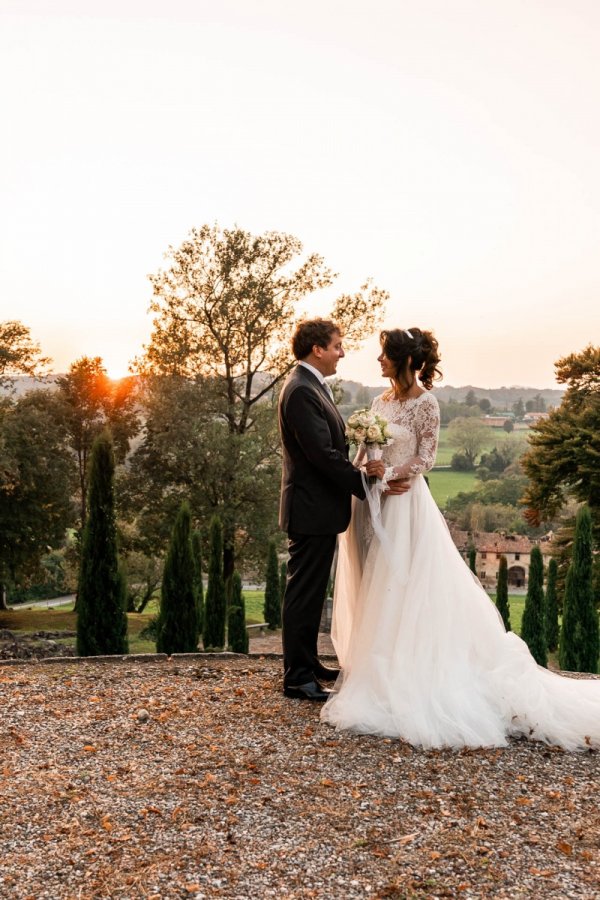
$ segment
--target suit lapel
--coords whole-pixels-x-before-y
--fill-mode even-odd
[[[338,420],[341,425],[345,434],[345,423],[334,401],[330,395],[327,389],[323,383],[319,382],[318,386],[320,387],[321,392],[326,398],[330,406],[334,411]]]
[[[305,380],[319,391],[320,395],[325,398],[328,404],[328,408],[333,411],[343,434],[344,442],[346,441],[345,434],[345,423],[334,402],[323,383],[309,370],[303,366],[297,366],[295,372],[295,376]]]

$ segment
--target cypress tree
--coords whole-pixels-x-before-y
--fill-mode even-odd
[[[222,649],[225,645],[226,598],[223,571],[223,531],[220,519],[214,516],[210,524],[210,548],[208,578],[208,585],[205,600],[203,642],[205,649]]]
[[[533,547],[530,559],[529,578],[521,631],[521,637],[526,642],[533,657],[539,665],[547,666],[547,648],[545,624],[545,602],[543,588],[543,558],[539,547]]]
[[[246,626],[245,603],[242,591],[242,583],[241,578],[238,572],[234,572],[232,578],[230,605],[228,612],[228,639],[230,650],[239,653],[248,653],[249,645],[248,632]]]
[[[201,535],[199,531],[194,531],[192,535],[192,548],[195,567],[196,606],[197,612],[197,617],[198,637],[202,635],[204,616],[204,593],[202,575],[202,562]]]
[[[471,546],[469,550],[469,567],[474,574],[477,574],[476,565],[476,554],[477,552],[475,546]]]
[[[558,566],[557,562],[554,558],[549,561],[546,591],[546,630],[548,649],[550,651],[554,651],[558,648],[559,630],[557,588],[557,582]]]
[[[576,529],[573,553],[574,580],[578,602],[582,644],[580,655],[580,671],[588,673],[598,673],[598,659],[600,651],[600,640],[598,614],[595,604],[593,582],[593,547],[591,511],[587,505],[579,510],[576,521]]]
[[[111,433],[105,430],[96,440],[93,446],[90,462],[88,494],[88,512],[83,536],[78,591],[77,640],[77,653],[81,656],[91,656],[108,654],[124,654],[128,653],[126,605],[126,586],[124,574],[120,568],[118,559],[114,491],[114,457]]]
[[[163,572],[156,646],[157,651],[169,654],[181,652],[196,652],[198,645],[198,635],[196,597],[196,573],[191,540],[191,516],[188,504],[184,502],[180,508],[172,532]]]
[[[279,575],[279,569],[277,556],[276,545],[274,541],[269,541],[264,602],[264,618],[271,630],[281,627],[281,601]]]
[[[577,600],[574,588],[573,575],[573,564],[571,563],[568,569],[565,584],[562,621],[559,646],[559,664],[561,669],[567,671],[579,671],[579,649],[580,645]]]
[[[496,596],[496,605],[501,616],[507,632],[511,630],[509,601],[508,596],[508,568],[506,556],[502,555],[500,560]]]
[[[572,559],[567,576],[561,637],[560,658],[561,667],[574,671],[596,673],[598,668],[598,657],[600,650],[600,643],[598,615],[594,602],[593,581],[592,569],[593,565],[592,548],[592,523],[589,507],[583,505],[577,513]]]

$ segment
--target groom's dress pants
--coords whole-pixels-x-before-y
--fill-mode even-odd
[[[289,533],[289,558],[282,614],[284,666],[284,686],[291,687],[309,683],[315,679],[314,669],[318,664],[317,643],[321,616],[336,545],[337,535],[312,535]]]

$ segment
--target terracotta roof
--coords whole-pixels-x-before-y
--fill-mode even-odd
[[[467,550],[474,545],[478,552],[485,552],[505,554],[510,553],[517,553],[530,554],[533,547],[539,544],[543,553],[548,553],[548,541],[536,542],[525,536],[519,535],[479,532],[469,532],[456,529],[450,529],[453,540],[458,549],[462,551]]]

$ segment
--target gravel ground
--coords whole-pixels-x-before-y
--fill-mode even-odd
[[[165,660],[19,662],[0,666],[3,701],[2,726],[0,895],[4,898],[342,898],[600,898],[599,756],[594,753],[570,754],[538,744],[517,741],[501,751],[422,752],[395,740],[336,733],[319,722],[319,705],[285,699],[280,692],[281,660],[261,657],[184,657]]]

